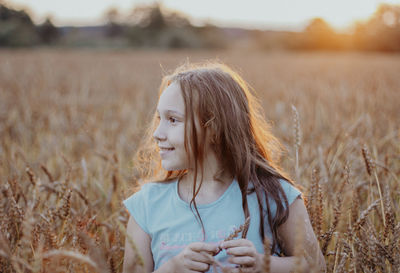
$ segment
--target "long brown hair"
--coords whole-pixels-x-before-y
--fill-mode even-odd
[[[203,166],[205,155],[205,136],[208,136],[211,146],[223,168],[214,178],[218,180],[224,170],[237,179],[242,195],[242,204],[245,220],[249,215],[247,199],[248,194],[255,192],[258,200],[260,215],[260,225],[259,230],[262,240],[264,240],[264,222],[263,203],[266,204],[267,215],[273,237],[272,250],[276,252],[276,247],[281,241],[278,237],[277,230],[280,225],[285,222],[288,216],[288,200],[281,186],[279,179],[284,179],[293,183],[281,169],[278,163],[283,149],[278,140],[271,134],[269,124],[265,121],[262,109],[252,90],[244,80],[235,72],[225,65],[215,62],[198,64],[184,64],[171,74],[164,77],[160,87],[159,96],[167,86],[173,82],[179,83],[185,105],[185,145],[186,151],[190,151],[189,164],[194,167],[194,177],[193,196],[189,207],[195,207],[197,218],[200,222],[204,234],[204,227],[196,205],[195,198],[201,186],[204,171]],[[158,122],[155,114],[151,125],[144,140],[137,153],[136,164],[140,171],[140,179],[146,181],[171,181],[181,177],[188,170],[172,171],[166,171],[162,169],[157,146],[152,136]],[[276,214],[273,218],[269,202],[265,202],[265,198],[274,200],[276,204]],[[196,186],[197,173],[201,176],[199,187]],[[246,237],[248,229],[242,232],[242,238]],[[249,191],[250,180],[254,187]]]

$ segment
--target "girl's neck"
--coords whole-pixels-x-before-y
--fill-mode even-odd
[[[202,180],[202,186],[209,187],[221,186],[224,187],[227,183],[228,187],[231,183],[233,178],[233,175],[229,173],[225,170],[221,172],[224,168],[222,163],[218,160],[214,152],[210,151],[206,155],[202,168],[203,168],[203,172],[199,169],[197,173],[195,174],[193,169],[189,169],[184,177],[182,182],[187,186],[191,186],[193,189],[194,179],[197,174],[196,180],[196,186],[197,188]]]
[[[217,185],[217,184],[222,186],[225,185],[230,185],[233,179],[233,175],[232,175],[227,172],[226,171],[221,173],[220,175],[216,176],[217,172],[210,172],[206,169],[208,171],[204,171],[203,177],[202,178],[201,173],[198,173],[196,179],[196,186],[197,188],[202,180],[202,186],[208,187]],[[180,179],[180,180],[182,184],[185,184],[185,186],[190,186],[192,189],[194,182],[194,173],[189,171]]]
[[[213,176],[207,176],[205,172],[205,177],[203,177],[200,189],[195,199],[197,204],[208,204],[213,202],[217,200],[227,189],[231,184],[233,180],[233,176],[226,173],[222,173],[217,179],[214,179]],[[189,172],[179,179],[178,186],[178,192],[181,199],[188,203],[190,202],[194,195],[193,192],[194,174]],[[196,182],[196,192],[199,188],[201,180],[201,176],[198,174]]]
[[[225,170],[221,172],[224,168],[217,158],[213,151],[211,151],[206,154],[206,157],[203,163],[203,172],[200,170],[195,174],[193,169],[188,169],[187,173],[179,179],[179,192],[184,200],[190,200],[193,196],[194,180],[196,174],[196,188],[195,190],[196,192],[199,188],[201,182],[201,186],[196,199],[200,203],[207,203],[217,199],[231,184],[233,180],[233,175]]]

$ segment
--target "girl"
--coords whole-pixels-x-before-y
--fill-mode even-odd
[[[143,169],[142,180],[154,182],[144,184],[140,190],[123,202],[131,214],[126,231],[133,239],[144,262],[144,272],[210,272],[216,263],[223,267],[225,272],[262,272],[263,242],[265,237],[269,238],[271,250],[270,265],[271,272],[290,272],[301,265],[306,271],[311,264],[320,271],[324,270],[325,264],[300,193],[278,165],[278,157],[281,150],[279,142],[270,132],[259,105],[249,88],[240,76],[224,65],[216,63],[208,63],[193,66],[187,65],[180,67],[171,75],[164,77],[161,85],[156,113],[146,141],[139,151],[136,163]],[[126,243],[123,272],[137,272],[135,252],[127,239]],[[301,248],[306,254],[300,264],[294,255],[296,236],[300,231],[305,242]],[[243,224],[249,216],[251,221],[242,231],[240,239],[224,240],[236,228]]]

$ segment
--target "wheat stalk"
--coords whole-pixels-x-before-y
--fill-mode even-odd
[[[374,175],[378,190],[379,195],[381,202],[381,206],[383,221],[385,228],[386,226],[385,219],[384,217],[385,213],[383,200],[382,193],[379,180],[377,175],[375,166],[374,161],[373,161],[369,152],[369,150],[366,144],[365,143],[362,149],[362,153],[367,170],[369,176]]]
[[[121,231],[126,237],[130,245],[134,251],[135,253],[136,262],[137,262],[139,266],[143,267],[144,266],[144,262],[143,259],[139,253],[139,251],[136,246],[133,239],[132,238],[127,232],[124,226],[117,220],[116,221],[118,227]]]
[[[368,208],[361,212],[361,213],[354,226],[353,227],[353,231],[358,232],[361,228],[361,226],[365,223],[366,219],[366,218],[369,214],[378,204],[381,200],[382,199],[378,199],[374,201]]]
[[[234,240],[233,239],[235,238],[249,226],[250,222],[250,217],[247,217],[244,223],[245,224],[240,225],[239,227],[234,229],[229,236],[224,239],[224,241]]]
[[[32,170],[28,167],[27,166],[25,170],[29,178],[29,180],[31,183],[31,184],[35,186],[37,182],[36,176],[35,175]]]
[[[94,271],[95,272],[100,272],[102,271],[98,266],[96,262],[92,260],[92,258],[88,256],[78,252],[71,250],[49,250],[51,251],[44,252],[42,255],[43,259],[61,259],[65,258],[72,259],[90,266]]]
[[[383,241],[386,241],[388,244],[387,240],[388,238],[389,232],[394,233],[395,225],[395,214],[394,214],[392,205],[390,195],[389,185],[386,185],[384,194],[385,206],[385,216],[384,214],[385,223],[383,237]]]
[[[264,245],[263,243],[264,249],[264,253],[263,257],[262,270],[263,273],[270,273],[270,269],[271,257],[270,259],[271,254],[271,250],[270,241],[268,237],[266,235],[264,239]]]
[[[250,221],[250,217],[247,217],[244,223],[237,228],[236,228],[232,231],[230,235],[227,236],[224,240],[224,242],[231,240],[232,240],[235,238],[242,232],[249,227]],[[228,270],[229,269],[221,265],[223,264],[218,263],[218,261],[214,259],[214,263],[213,267],[216,272],[218,272],[218,268],[222,268],[221,269],[223,272]],[[218,251],[213,255],[216,256],[221,250],[222,252],[222,248],[219,245],[218,247]],[[207,253],[203,253],[203,254],[208,255]],[[240,272],[240,267],[239,270]]]
[[[294,123],[293,130],[294,141],[295,153],[295,169],[296,177],[297,181],[300,181],[299,159],[299,151],[301,143],[301,134],[300,121],[299,114],[297,108],[293,105],[291,105],[293,117],[293,125]]]
[[[50,183],[51,181],[51,183],[55,181],[52,175],[48,169],[43,164],[40,166],[43,171],[47,176],[49,180]]]

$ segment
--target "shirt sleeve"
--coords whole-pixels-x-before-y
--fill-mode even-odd
[[[301,198],[301,192],[291,184],[285,180],[281,179],[281,181],[280,179],[281,185],[286,195],[288,202],[289,206],[300,196]]]
[[[301,192],[290,183],[283,179],[279,179],[280,183],[284,193],[285,193],[288,203],[289,207],[300,195],[301,197]],[[268,199],[270,210],[272,214],[272,218],[276,217],[277,205],[274,199],[270,196],[269,195]],[[280,195],[280,199],[282,204],[285,209],[287,209],[284,199],[282,195]]]
[[[123,201],[123,203],[129,212],[136,222],[142,229],[144,231],[148,234],[149,234],[149,232],[147,222],[147,215],[148,207],[147,209],[148,200],[147,195],[148,189],[148,185],[143,185],[141,189],[137,192],[130,196],[130,197]]]

